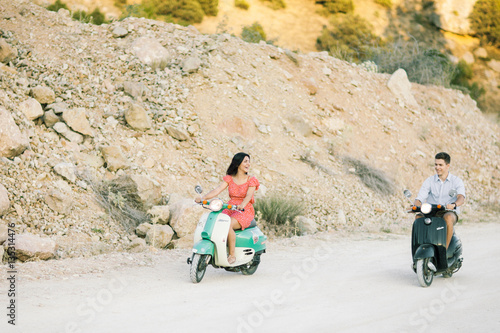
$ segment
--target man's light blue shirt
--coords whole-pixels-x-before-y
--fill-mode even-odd
[[[462,194],[465,198],[465,189],[463,181],[458,177],[449,173],[448,176],[444,182],[440,179],[438,175],[436,174],[426,179],[423,184],[418,194],[416,199],[423,203],[438,204],[444,205],[456,202],[457,198],[457,195]],[[449,194],[453,189],[457,192],[455,196],[451,197]],[[459,214],[459,210],[458,206],[456,210]]]

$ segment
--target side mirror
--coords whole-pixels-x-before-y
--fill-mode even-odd
[[[203,191],[201,186],[200,185],[196,185],[195,187],[195,191],[196,193],[201,194]]]
[[[403,193],[404,193],[404,196],[408,198],[409,199],[410,199],[412,195],[411,191],[410,191],[407,189],[405,189]]]
[[[451,197],[455,197],[457,195],[457,191],[455,190],[450,190],[449,195]]]

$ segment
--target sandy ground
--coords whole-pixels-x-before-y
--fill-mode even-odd
[[[450,279],[436,277],[430,288],[421,288],[411,268],[409,235],[375,234],[356,233],[352,234],[324,233],[318,235],[271,242],[259,268],[252,277],[209,268],[201,284],[192,284],[189,279],[189,268],[185,260],[190,250],[161,251],[157,253],[126,254],[96,258],[63,260],[19,265],[18,269],[16,326],[7,325],[6,314],[1,315],[0,332],[160,332],[242,332],[441,332],[445,329],[463,332],[499,330],[500,324],[500,289],[497,278],[500,274],[500,245],[497,238],[500,233],[500,223],[461,224],[456,229],[464,244],[464,267]],[[1,309],[6,313],[5,265],[2,271]]]

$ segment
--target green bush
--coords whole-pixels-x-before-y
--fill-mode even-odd
[[[204,16],[204,12],[200,4],[197,0],[143,0],[143,2],[138,6],[129,11],[130,16],[136,16],[150,18],[183,25],[187,25],[201,22]]]
[[[469,17],[471,27],[476,33],[476,35],[494,46],[500,46],[500,0],[478,0],[475,4],[472,12]]]
[[[392,0],[375,0],[375,3],[380,5],[389,9],[392,7]]]
[[[48,10],[56,12],[60,9],[62,8],[68,10],[70,10],[69,9],[65,3],[64,3],[60,0],[56,0],[55,2],[47,7]]]
[[[86,11],[80,10],[79,10],[73,13],[73,19],[86,23],[91,23],[96,25],[100,25],[107,22],[104,14],[96,7],[89,15]]]
[[[344,15],[335,15],[331,21],[332,30],[324,28],[321,35],[317,38],[316,47],[320,50],[326,50],[333,56],[348,61],[363,61],[371,58],[372,49],[376,45],[380,45],[383,41],[373,33],[373,27],[364,19],[359,16],[350,14]]]
[[[218,12],[218,8],[219,0],[198,0],[206,16],[217,16]]]
[[[246,10],[248,10],[250,6],[249,3],[245,0],[235,0],[235,7]]]
[[[320,1],[316,1],[316,3],[320,3],[326,8],[328,12],[333,13],[352,13],[354,10],[354,5],[352,0],[318,0]]]
[[[278,235],[291,236],[295,235],[299,233],[296,223],[296,217],[303,214],[304,210],[303,202],[298,200],[284,197],[280,195],[273,195],[268,197],[256,200],[254,206],[256,213],[256,218],[260,224],[262,224],[264,228]]]
[[[284,0],[260,0],[267,3],[268,3],[269,7],[275,10],[283,9],[286,8],[286,4]]]
[[[266,41],[266,35],[263,28],[261,24],[257,22],[255,22],[250,26],[244,26],[242,30],[241,36],[244,41],[251,43],[259,43],[261,40]]]

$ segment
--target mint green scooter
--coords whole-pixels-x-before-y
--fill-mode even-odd
[[[245,275],[252,275],[257,269],[260,263],[260,257],[266,250],[266,242],[267,238],[256,225],[254,219],[249,227],[244,230],[235,230],[236,236],[236,241],[235,254],[236,260],[233,264],[229,264],[227,259],[228,253],[227,240],[230,224],[230,216],[220,213],[225,209],[235,210],[236,207],[224,203],[219,199],[213,199],[210,201],[204,201],[200,204],[205,208],[212,212],[203,214],[199,221],[194,234],[194,245],[192,250],[193,254],[187,259],[187,263],[191,265],[190,272],[190,278],[193,283],[198,283],[203,279],[206,269],[209,264],[216,268],[223,268],[228,271],[237,272],[241,272]],[[201,186],[197,185],[194,190],[201,195],[202,191]]]

